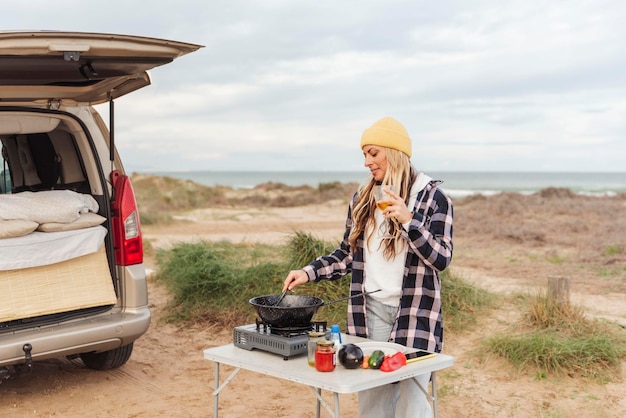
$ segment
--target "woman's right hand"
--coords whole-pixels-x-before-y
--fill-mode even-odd
[[[309,280],[307,273],[303,270],[291,270],[288,274],[284,282],[283,292],[286,290],[291,291],[297,286],[301,284],[307,283]]]

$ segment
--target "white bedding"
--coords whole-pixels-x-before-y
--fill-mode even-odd
[[[29,220],[40,224],[53,222],[58,223],[67,223],[76,221],[81,213],[93,212],[97,213],[99,208],[97,202],[91,195],[78,193],[68,190],[51,190],[47,191],[29,192],[29,191],[12,194],[6,194],[0,195],[0,220]]]
[[[52,232],[40,232],[36,231],[24,236],[0,240],[0,270],[10,270],[40,266],[61,262],[98,251],[102,245],[108,230],[100,225],[92,227],[68,231]]]

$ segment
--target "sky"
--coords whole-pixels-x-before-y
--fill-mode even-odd
[[[161,38],[203,45],[199,50],[151,71],[152,85],[116,100],[115,138],[126,169],[141,172],[200,170],[227,171],[364,171],[360,139],[362,132],[381,117],[392,116],[404,124],[413,142],[412,162],[421,171],[574,171],[595,172],[626,171],[626,2],[619,0],[517,0],[367,1],[231,0],[122,2],[117,0],[103,2],[30,0],[3,4],[0,22],[2,30],[54,30],[116,33]],[[97,107],[108,118],[106,105]]]

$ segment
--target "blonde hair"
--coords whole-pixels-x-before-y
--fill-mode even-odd
[[[352,227],[348,239],[351,248],[355,252],[357,239],[364,233],[366,242],[368,244],[374,231],[370,226],[373,225],[376,207],[372,189],[377,183],[371,174],[366,181],[359,188],[357,197],[352,210]],[[402,152],[395,149],[384,147],[386,153],[387,167],[382,184],[395,185],[401,198],[408,204],[410,189],[417,175],[408,156]],[[386,259],[393,258],[404,243],[400,239],[402,226],[388,219],[388,229],[393,238],[383,241],[384,248],[383,253]]]

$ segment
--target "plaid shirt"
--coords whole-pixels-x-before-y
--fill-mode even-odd
[[[402,235],[407,241],[409,246],[406,260],[402,294],[396,320],[391,332],[390,341],[414,348],[438,352],[442,351],[443,331],[441,301],[441,285],[438,273],[446,268],[450,264],[452,257],[453,208],[451,200],[438,188],[439,181],[431,181],[418,194],[413,211],[413,216],[408,231],[403,230]],[[336,280],[352,272],[350,294],[355,295],[364,291],[364,238],[363,233],[357,241],[356,253],[351,251],[348,239],[352,222],[352,211],[357,195],[355,194],[349,205],[344,238],[339,248],[329,255],[320,257],[303,269],[308,273],[309,281]],[[368,337],[366,322],[365,298],[353,298],[348,301],[347,334]]]

